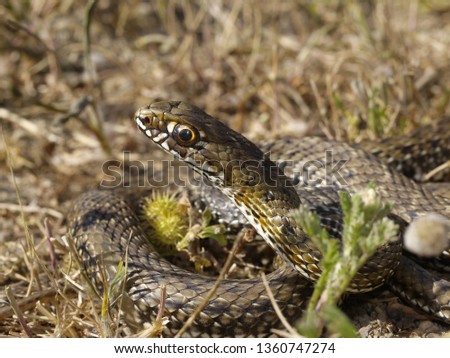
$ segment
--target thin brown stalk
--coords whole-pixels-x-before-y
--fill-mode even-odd
[[[13,294],[11,291],[10,287],[6,287],[5,289],[5,293],[8,299],[11,306],[14,311],[21,326],[25,333],[29,338],[33,337],[33,333],[27,324],[24,316],[18,304],[17,303]]]
[[[54,275],[57,275],[58,272],[57,267],[57,260],[55,250],[55,248],[51,240],[53,236],[52,234],[51,225],[50,225],[47,217],[45,217],[44,220],[44,224],[46,240],[48,245],[48,250],[50,258],[52,270]]]
[[[203,301],[189,318],[183,326],[178,332],[175,336],[175,338],[181,337],[189,328],[198,316],[208,304],[215,294],[222,281],[224,280],[230,268],[234,258],[240,249],[242,243],[244,239],[245,234],[237,236],[232,248],[228,255],[225,263],[217,279],[212,287],[208,292]]]
[[[280,320],[284,327],[292,337],[300,337],[298,333],[290,324],[287,320],[276,301],[272,291],[269,285],[265,274],[261,272],[261,277],[262,281],[270,300],[275,312]]]

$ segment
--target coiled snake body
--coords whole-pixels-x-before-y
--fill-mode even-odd
[[[194,106],[181,102],[159,102],[136,111],[135,120],[141,131],[155,143],[203,174],[238,207],[263,238],[289,263],[268,276],[269,285],[284,315],[293,320],[298,317],[312,290],[311,283],[321,274],[318,265],[320,254],[300,227],[288,214],[303,202],[321,213],[324,221],[337,215],[337,189],[345,189],[352,193],[366,188],[369,181],[375,181],[380,196],[394,203],[394,214],[406,224],[424,213],[433,211],[450,218],[450,205],[446,198],[433,195],[422,186],[394,171],[363,150],[341,143],[314,138],[267,142],[264,150],[298,162],[293,166],[281,168],[250,141]],[[127,255],[128,268],[125,299],[133,308],[124,310],[128,324],[137,328],[153,321],[160,305],[161,287],[166,286],[165,314],[170,319],[164,330],[166,335],[174,335],[190,315],[202,301],[215,279],[186,271],[161,258],[148,243],[144,232],[132,208],[134,204],[130,198],[110,190],[97,190],[85,194],[76,201],[69,221],[71,236],[89,271],[100,261],[112,275],[119,259]],[[264,286],[259,279],[236,280],[225,279],[215,295],[184,335],[191,336],[267,336],[280,325]],[[403,255],[400,243],[393,243],[385,246],[363,267],[348,289],[354,292],[369,291],[387,282],[400,296],[445,321],[450,322],[450,284],[426,271]],[[295,169],[311,159],[320,164],[307,173],[309,181],[324,177],[326,149],[332,149],[335,159],[347,161],[339,171],[339,177],[326,185],[297,185],[298,178],[305,182],[304,172],[295,175]],[[449,132],[433,133],[434,148],[438,148],[436,156],[448,161],[449,151]]]

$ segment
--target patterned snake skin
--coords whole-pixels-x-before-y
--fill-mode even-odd
[[[339,211],[337,191],[342,189],[352,193],[366,188],[369,182],[375,182],[378,195],[394,204],[393,214],[400,223],[406,224],[427,212],[436,212],[450,218],[450,205],[447,198],[433,194],[424,187],[392,169],[364,150],[342,143],[315,138],[286,138],[282,141],[269,141],[263,147],[264,152],[238,133],[196,107],[183,102],[159,102],[136,111],[135,120],[142,132],[161,148],[186,162],[195,170],[200,172],[237,206],[262,237],[288,263],[268,276],[269,285],[283,314],[292,321],[299,317],[312,291],[312,284],[320,274],[319,263],[320,253],[288,213],[302,203],[308,205],[319,213],[327,226],[332,226]],[[164,328],[164,336],[174,336],[187,319],[203,301],[215,279],[186,271],[161,258],[150,245],[139,221],[133,196],[122,191],[96,190],[82,195],[76,202],[69,219],[70,235],[88,271],[94,276],[100,261],[110,276],[114,275],[118,262],[126,253],[128,266],[124,305],[125,318],[130,328],[139,329],[154,321],[160,304],[162,286],[166,288],[165,314],[169,322]],[[225,279],[212,299],[184,335],[189,336],[270,336],[273,328],[280,328],[281,324],[273,309],[265,288],[260,279]],[[411,304],[419,307],[450,324],[450,283],[428,272],[402,254],[401,243],[387,244],[362,268],[349,287],[349,291],[358,292],[369,291],[385,283]],[[433,143],[434,157],[442,162],[449,158],[450,127],[447,122],[442,122],[440,129],[424,133]],[[384,147],[396,149],[401,143],[385,142]],[[422,147],[410,147],[410,152],[424,154]],[[286,162],[282,165],[275,165],[274,160]],[[333,164],[329,166],[331,153]]]

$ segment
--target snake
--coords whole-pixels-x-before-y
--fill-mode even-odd
[[[393,217],[405,226],[426,213],[433,212],[450,218],[450,201],[445,196],[435,195],[424,186],[399,172],[402,161],[395,161],[395,169],[382,161],[390,158],[389,151],[406,153],[411,164],[414,155],[437,158],[423,161],[425,166],[434,167],[437,161],[449,160],[449,121],[443,121],[438,129],[424,131],[425,139],[409,141],[407,153],[398,149],[403,143],[393,139],[371,151],[370,146],[359,146],[317,137],[269,139],[260,147],[194,105],[180,101],[154,102],[137,110],[133,119],[138,129],[160,149],[183,161],[206,178],[210,184],[232,203],[271,247],[286,262],[267,276],[268,289],[260,278],[236,279],[224,278],[213,296],[182,336],[191,337],[270,337],[282,325],[267,291],[271,291],[282,314],[292,322],[300,317],[313,291],[313,283],[319,278],[321,253],[290,213],[301,204],[309,206],[319,214],[325,226],[339,235],[341,228],[338,190],[344,190],[352,194],[365,189],[369,183],[375,183],[376,193],[393,204]],[[96,190],[83,193],[75,202],[68,219],[69,236],[89,276],[95,281],[100,274],[112,281],[120,260],[126,257],[127,271],[122,301],[123,320],[132,331],[150,327],[158,315],[164,290],[164,315],[168,319],[162,330],[163,336],[174,336],[205,298],[217,279],[181,268],[162,257],[149,241],[138,214],[140,194],[122,190]],[[401,239],[382,246],[360,270],[347,288],[350,293],[366,292],[385,285],[410,304],[450,324],[450,282],[417,264],[402,248]],[[326,177],[330,150],[334,157],[336,170],[331,169],[331,178]],[[380,159],[373,154],[377,151],[382,154]],[[445,261],[450,256],[442,253]]]

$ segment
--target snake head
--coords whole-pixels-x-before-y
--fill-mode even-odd
[[[186,162],[196,170],[207,176],[213,182],[220,185],[228,185],[234,183],[234,179],[240,179],[240,184],[251,177],[249,171],[251,166],[257,166],[261,163],[268,160],[262,151],[240,134],[234,131],[217,119],[209,115],[197,107],[187,103],[178,101],[171,101],[167,102],[157,102],[141,108],[137,111],[134,118],[140,130],[155,143],[167,152]]]

